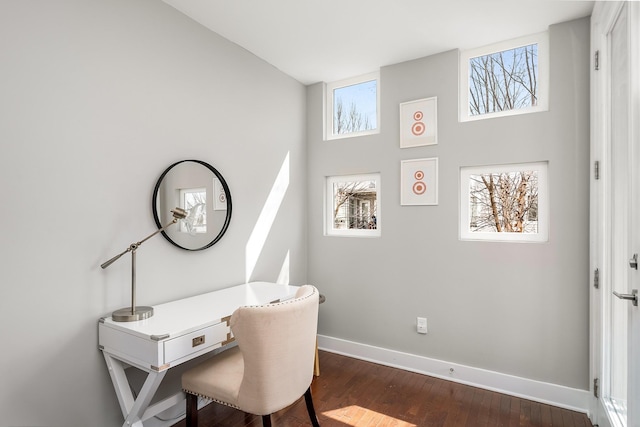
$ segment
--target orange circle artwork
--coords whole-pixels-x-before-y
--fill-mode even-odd
[[[418,136],[422,135],[425,131],[426,129],[425,125],[421,122],[417,122],[415,123],[414,123],[411,129],[411,131],[414,135]]]
[[[427,187],[425,183],[421,181],[417,181],[413,186],[413,192],[418,195],[424,194],[427,188]]]

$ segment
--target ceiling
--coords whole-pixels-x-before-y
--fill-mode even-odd
[[[591,15],[593,1],[534,0],[163,0],[199,23],[256,55],[302,83],[309,84],[321,81],[329,82],[376,71],[383,66],[423,57],[457,48],[464,50],[546,30],[549,25]]]

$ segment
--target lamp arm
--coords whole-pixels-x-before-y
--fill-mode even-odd
[[[102,264],[101,263],[101,268],[104,269],[108,267],[122,256],[132,250],[130,246],[129,248],[126,249],[126,250],[110,259]]]
[[[143,243],[147,240],[166,229],[170,226],[176,223],[179,220],[175,217],[171,222],[167,224],[163,227],[157,230],[145,238],[135,244],[136,246],[135,250],[136,249]]]
[[[122,256],[127,253],[135,250],[143,243],[147,240],[166,229],[170,226],[174,224],[178,221],[178,218],[174,218],[171,222],[164,226],[145,238],[141,240],[136,243],[132,243],[126,250],[110,259],[102,264],[100,265],[103,270],[112,264]]]

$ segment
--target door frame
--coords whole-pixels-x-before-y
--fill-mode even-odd
[[[590,285],[590,387],[591,395],[589,407],[590,411],[589,415],[593,424],[602,427],[611,427],[604,406],[599,398],[598,382],[602,377],[602,367],[604,358],[602,345],[603,323],[602,280],[600,276],[606,267],[605,239],[608,228],[608,217],[605,207],[605,185],[609,179],[607,175],[609,171],[606,167],[610,162],[606,141],[608,137],[609,121],[609,97],[608,78],[602,65],[608,50],[606,35],[613,19],[619,12],[619,8],[613,7],[611,2],[596,2],[591,16],[591,55],[590,68],[591,80],[590,95],[591,99],[590,120],[590,164],[593,169],[590,175],[590,275],[592,279]]]
[[[591,65],[591,164],[594,169],[590,179],[590,269],[593,280],[590,286],[590,372],[591,383],[590,416],[592,422],[600,427],[616,427],[609,418],[602,402],[602,385],[596,385],[594,379],[598,378],[602,381],[604,364],[607,354],[602,342],[606,324],[604,305],[608,303],[611,296],[603,292],[602,286],[606,284],[606,272],[610,270],[607,242],[611,219],[605,202],[609,196],[607,189],[611,179],[610,168],[611,159],[610,146],[610,75],[608,65],[609,48],[607,36],[614,24],[624,4],[627,3],[630,41],[629,61],[632,73],[640,74],[640,48],[637,44],[640,39],[640,4],[636,2],[596,2],[591,19],[591,44],[592,48]],[[630,81],[631,97],[629,114],[630,120],[629,129],[634,162],[638,160],[637,150],[640,145],[640,84],[637,78]],[[640,408],[629,404],[628,414],[631,421],[640,419]],[[635,194],[630,201],[636,209],[640,208],[639,195]],[[640,372],[636,371],[634,380],[630,378],[630,384],[640,384]],[[634,181],[638,179],[640,171],[633,167],[630,172]],[[639,350],[640,338],[635,337],[636,343],[632,345],[630,336],[631,349]],[[600,272],[599,288],[595,288],[596,270]],[[632,242],[638,248],[640,236],[632,236]],[[636,387],[631,396],[640,394]],[[597,399],[595,396],[595,387],[599,387]],[[638,355],[629,354],[631,360]],[[640,322],[636,321],[636,331],[638,327]]]

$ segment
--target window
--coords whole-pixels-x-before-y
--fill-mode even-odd
[[[380,174],[368,174],[364,175],[357,175],[326,177],[326,218],[325,235],[348,236],[373,237],[380,236],[381,221],[380,208]]]
[[[460,177],[460,236],[462,240],[520,241],[541,242],[548,240],[548,214],[549,210],[547,180],[547,162],[461,168]]]
[[[188,215],[185,221],[179,221],[180,226],[179,231],[192,234],[203,233],[207,233],[206,212],[206,188],[189,188],[180,190],[180,201],[181,207],[187,211]]]
[[[326,89],[326,140],[378,133],[379,125],[379,73],[373,73],[358,77],[327,84]]]
[[[460,121],[465,121],[548,110],[548,33],[544,32],[460,53]]]

